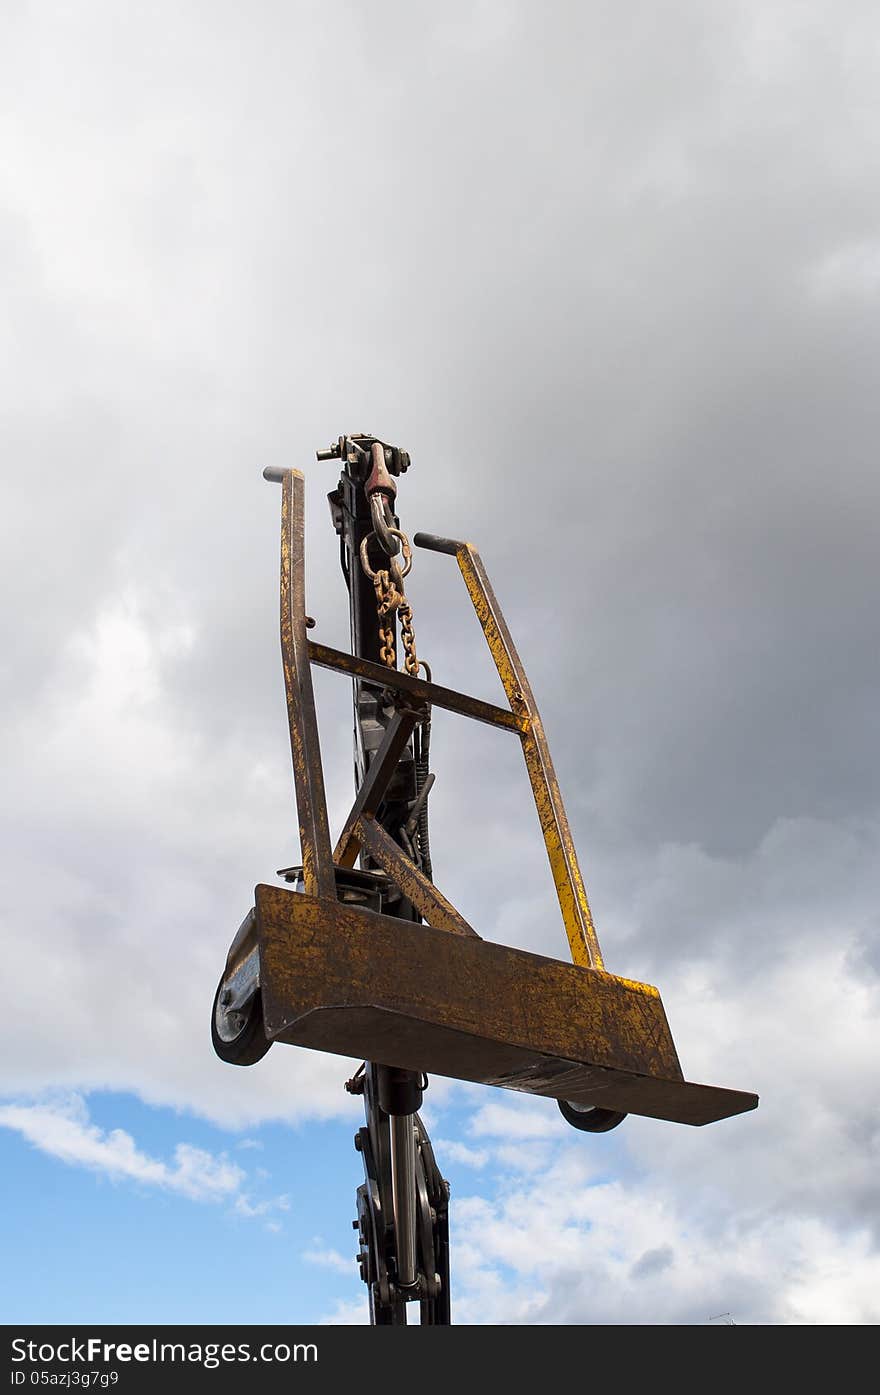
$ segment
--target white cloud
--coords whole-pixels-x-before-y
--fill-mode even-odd
[[[873,297],[880,291],[880,244],[876,240],[853,243],[825,254],[815,265],[807,269],[807,284],[810,291],[820,297]]]
[[[255,1201],[244,1193],[240,1193],[235,1199],[234,1210],[247,1218],[264,1217],[273,1211],[279,1210],[285,1212],[290,1210],[290,1200],[288,1196],[283,1194],[279,1196]]]
[[[5,775],[21,791],[9,816],[7,846],[17,863],[1,917],[8,942],[11,970],[23,985],[14,1009],[1,1024],[0,1090],[8,1094],[57,1088],[134,1090],[149,1102],[185,1107],[235,1126],[275,1118],[357,1113],[342,1084],[355,1065],[323,1054],[275,1047],[261,1063],[244,1071],[219,1062],[210,1044],[209,1009],[229,944],[260,880],[274,880],[274,869],[286,860],[275,825],[290,825],[292,797],[281,748],[275,781],[250,785],[251,756],[232,739],[224,757],[231,765],[222,776],[201,735],[178,709],[168,689],[196,643],[188,621],[157,615],[132,587],[71,637],[59,660],[58,679],[18,723],[6,757]],[[46,827],[53,850],[53,873],[41,895],[40,936],[16,933],[34,914],[30,888],[41,875]],[[44,1019],[38,1003],[48,993],[52,999],[51,1025],[31,1034],[27,1024]],[[228,848],[227,865],[217,868],[217,837]],[[22,1029],[31,1037],[26,1051],[20,1050]]]
[[[793,1264],[790,1270],[790,1283],[785,1298],[785,1310],[790,1322],[820,1325],[876,1325],[880,1319],[880,1254],[868,1230],[864,1228],[843,1236],[814,1218],[793,1228],[797,1237],[797,1245],[792,1245]]]
[[[457,1321],[484,1323],[688,1324],[706,1322],[717,1312],[729,1312],[735,1322],[752,1324],[871,1323],[880,1319],[880,1258],[864,1229],[842,1236],[829,1223],[780,1214],[720,1213],[724,1205],[709,1215],[702,1206],[691,1207],[671,1176],[643,1176],[634,1182],[592,1183],[580,1149],[560,1143],[553,1162],[539,1180],[499,1186],[494,1199],[462,1197],[454,1201],[452,1215]]]
[[[0,1103],[0,1126],[15,1131],[42,1152],[70,1166],[82,1167],[116,1182],[129,1182],[176,1193],[198,1202],[231,1203],[233,1212],[248,1219],[265,1218],[273,1213],[290,1211],[290,1198],[286,1195],[256,1199],[247,1191],[248,1174],[224,1154],[217,1155],[187,1143],[177,1143],[170,1163],[141,1151],[129,1133],[121,1129],[103,1130],[90,1121],[87,1104],[80,1095],[74,1094],[48,1101],[21,1103]],[[277,1220],[267,1220],[266,1228],[277,1231],[281,1228]]]
[[[546,1141],[531,1141],[519,1140],[514,1143],[497,1145],[494,1151],[494,1157],[499,1164],[519,1173],[531,1173],[544,1172],[548,1165],[551,1155],[551,1145]]]
[[[357,1275],[357,1269],[354,1259],[348,1259],[334,1249],[321,1246],[319,1241],[313,1247],[302,1252],[303,1261],[318,1267],[330,1269],[349,1276]]]
[[[555,1104],[550,1106],[525,1096],[515,1097],[511,1102],[503,1101],[503,1097],[498,1101],[485,1104],[473,1114],[468,1125],[468,1133],[478,1137],[500,1137],[506,1140],[536,1140],[558,1135],[559,1117]]]
[[[442,1138],[438,1138],[432,1141],[436,1154],[446,1162],[451,1162],[478,1169],[483,1168],[489,1160],[490,1154],[487,1149],[475,1149],[470,1147],[458,1140]]]
[[[237,1193],[245,1178],[244,1171],[224,1156],[217,1156],[186,1143],[176,1144],[172,1165],[151,1157],[137,1148],[130,1134],[120,1129],[105,1131],[90,1123],[85,1103],[80,1097],[74,1096],[62,1104],[0,1104],[0,1125],[17,1131],[35,1147],[67,1164],[82,1166],[116,1180],[124,1179],[180,1193],[196,1201],[223,1201]]]
[[[331,1313],[319,1319],[319,1325],[364,1325],[369,1323],[369,1311],[366,1293],[362,1299],[348,1300],[338,1300]]]

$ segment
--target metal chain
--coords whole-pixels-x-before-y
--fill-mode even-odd
[[[404,664],[405,670],[413,676],[418,676],[419,666],[416,649],[412,610],[403,590],[399,569],[395,577],[393,563],[391,570],[382,569],[375,573],[373,578],[376,595],[380,643],[380,656],[383,663],[390,668],[396,667],[395,640],[393,622],[388,623],[388,617],[397,612],[405,657]]]
[[[361,544],[360,557],[364,572],[373,581],[376,594],[381,660],[389,668],[396,668],[395,640],[393,619],[389,620],[396,612],[400,621],[401,638],[405,654],[404,665],[406,671],[413,676],[418,676],[420,664],[417,656],[412,611],[404,591],[404,577],[411,568],[411,550],[408,538],[395,528],[392,532],[401,539],[404,562],[403,568],[395,557],[389,558],[389,568],[372,571],[367,554],[368,535]]]
[[[386,624],[388,617],[400,606],[400,596],[387,570],[381,570],[373,577],[376,596],[380,643],[380,656],[383,663],[390,668],[396,667],[395,640],[393,621]]]
[[[415,637],[412,621],[412,610],[406,600],[397,608],[400,621],[401,636],[405,653],[405,670],[414,677],[418,676],[420,664],[416,654]]]
[[[420,662],[417,656],[412,610],[404,592],[404,579],[412,566],[412,555],[409,539],[398,529],[389,527],[390,540],[399,539],[402,550],[402,564],[396,555],[390,555],[387,567],[375,571],[371,568],[368,554],[370,537],[377,537],[384,550],[388,551],[380,534],[374,533],[365,536],[360,547],[360,561],[365,575],[373,581],[376,599],[381,661],[387,668],[396,669],[394,613],[399,617],[405,671],[413,677],[418,677],[420,668],[424,666],[430,683],[431,675],[428,665]],[[420,726],[420,736],[413,738],[416,755],[416,797],[412,812],[415,822],[405,824],[400,830],[400,840],[404,848],[427,876],[432,877],[428,829],[427,797],[435,778],[428,774],[428,750],[430,738],[430,707]],[[413,849],[412,836],[417,835],[418,853]],[[345,1087],[354,1091],[356,1078]]]

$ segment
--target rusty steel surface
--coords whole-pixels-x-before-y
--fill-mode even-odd
[[[261,884],[255,892],[261,959],[261,983],[267,1036],[283,1042],[555,1098],[690,1124],[703,1124],[753,1109],[756,1095],[685,1082],[657,989],[596,970],[587,970],[526,952]]]
[[[304,477],[300,471],[287,470],[282,479],[281,565],[280,586],[280,636],[290,738],[300,835],[304,883],[308,894],[332,896],[336,893],[316,714],[309,659],[306,624],[304,549]]]
[[[419,534],[416,544],[455,555],[511,708],[506,710],[377,663],[359,651],[351,656],[308,641],[306,635],[302,474],[285,470],[282,481],[281,637],[306,894],[258,886],[254,934],[259,942],[261,991],[268,1039],[389,1064],[414,1073],[429,1072],[616,1111],[699,1125],[756,1108],[756,1095],[685,1082],[657,989],[606,973],[565,811],[534,696],[479,555],[471,544]],[[413,729],[433,704],[518,732],[572,954],[573,965],[483,941],[396,840],[395,830],[418,801],[387,806],[391,788],[408,756]],[[371,725],[385,728],[362,752],[358,793],[335,849],[331,852],[311,674],[312,662],[344,672],[355,680],[356,714],[363,701]],[[359,855],[379,865],[400,890],[407,914],[380,914],[344,904],[337,898],[335,868],[352,867]],[[377,648],[359,603],[353,610],[353,641]]]
[[[392,505],[397,493],[397,484],[390,475],[387,468],[383,443],[374,440],[370,447],[371,471],[365,482],[364,488],[368,498],[378,492],[387,496]]]
[[[368,817],[360,817],[354,826],[354,836],[360,844],[392,879],[428,924],[436,929],[476,937],[477,933],[440,891],[416,866],[382,825]]]
[[[413,539],[417,546],[455,555],[513,713],[526,720],[522,738],[523,752],[574,964],[602,969],[603,959],[562,798],[538,709],[521,661],[477,550],[469,543],[419,533]]]
[[[413,729],[421,714],[420,709],[397,709],[384,734],[382,743],[372,759],[335,848],[333,858],[338,867],[352,868],[362,848],[356,833],[361,816],[371,817],[376,814],[398,765],[399,759],[411,737]]]
[[[368,681],[381,688],[389,688],[420,700],[430,705],[461,714],[494,726],[520,734],[527,728],[527,720],[499,706],[415,677],[404,671],[390,669],[386,667],[310,640],[308,648],[310,660],[313,664]]]

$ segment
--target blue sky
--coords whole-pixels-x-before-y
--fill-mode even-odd
[[[359,1159],[351,1145],[352,1127],[340,1122],[308,1124],[296,1129],[270,1125],[240,1137],[196,1118],[142,1104],[130,1095],[94,1093],[87,1100],[90,1125],[105,1137],[113,1129],[123,1129],[152,1160],[171,1160],[180,1141],[241,1169],[241,1180],[216,1196],[196,1200],[168,1185],[139,1180],[107,1165],[82,1166],[63,1161],[33,1146],[11,1129],[0,1132],[4,1177],[17,1198],[7,1224],[7,1239],[18,1257],[15,1267],[4,1272],[2,1305],[6,1321],[66,1322],[103,1320],[117,1322],[313,1322],[332,1310],[339,1299],[359,1297],[352,1218]],[[333,1267],[333,1251],[352,1261],[346,1277]],[[269,1206],[264,1214],[247,1215],[245,1207]],[[310,1253],[331,1257],[322,1264],[304,1258]]]
[[[97,1092],[87,1097],[47,1100],[28,1140],[21,1116],[0,1113],[3,1176],[15,1201],[6,1218],[6,1241],[17,1260],[2,1277],[2,1310],[6,1322],[225,1323],[366,1321],[366,1293],[355,1266],[355,1190],[362,1179],[360,1159],[351,1143],[361,1115],[352,1104],[350,1120],[269,1126],[236,1134],[191,1116],[146,1105],[129,1095]],[[466,1107],[447,1098],[440,1109],[424,1109],[436,1137],[451,1134],[440,1149],[453,1191],[453,1235],[458,1200],[491,1205],[505,1174],[491,1165],[486,1136],[470,1137],[466,1131],[476,1098],[493,1093],[474,1087]],[[567,1128],[551,1104],[536,1110],[548,1127],[527,1129],[517,1158],[507,1156],[507,1178],[527,1176],[545,1157],[546,1135]],[[199,1154],[182,1187],[175,1152],[181,1143]],[[598,1146],[619,1174],[621,1157],[609,1135]],[[495,1271],[499,1280],[511,1281],[514,1272],[502,1260]],[[122,1131],[137,1143],[133,1151],[114,1131]],[[74,1126],[61,1136],[59,1120]]]
[[[354,1264],[354,1194],[361,1177],[351,1138],[360,1118],[350,1100],[343,1120],[229,1130],[180,1111],[145,1105],[129,1094],[96,1092],[89,1096],[47,1097],[39,1104],[0,1106],[0,1143],[10,1196],[6,1233],[17,1263],[4,1274],[3,1310],[7,1322],[358,1323],[366,1321],[366,1296]],[[849,1320],[874,1267],[863,1226],[851,1227],[845,1242],[847,1276],[840,1274],[841,1244],[829,1255],[827,1228],[774,1213],[773,1186],[739,1175],[724,1143],[736,1150],[735,1121],[725,1121],[712,1133],[632,1118],[608,1136],[578,1135],[567,1128],[553,1104],[440,1081],[424,1112],[452,1190],[454,1320],[475,1323],[708,1323],[727,1313],[737,1323]],[[794,1255],[803,1271],[782,1284],[780,1266]]]

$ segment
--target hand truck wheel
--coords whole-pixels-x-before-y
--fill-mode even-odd
[[[266,1038],[260,990],[240,1009],[227,1010],[221,1001],[224,985],[222,978],[214,997],[211,1022],[212,1042],[216,1053],[224,1062],[242,1066],[254,1064],[267,1053],[272,1043]]]
[[[581,1105],[562,1100],[557,1101],[561,1114],[571,1126],[580,1131],[595,1133],[607,1132],[616,1127],[628,1116],[624,1113],[595,1106]]]

